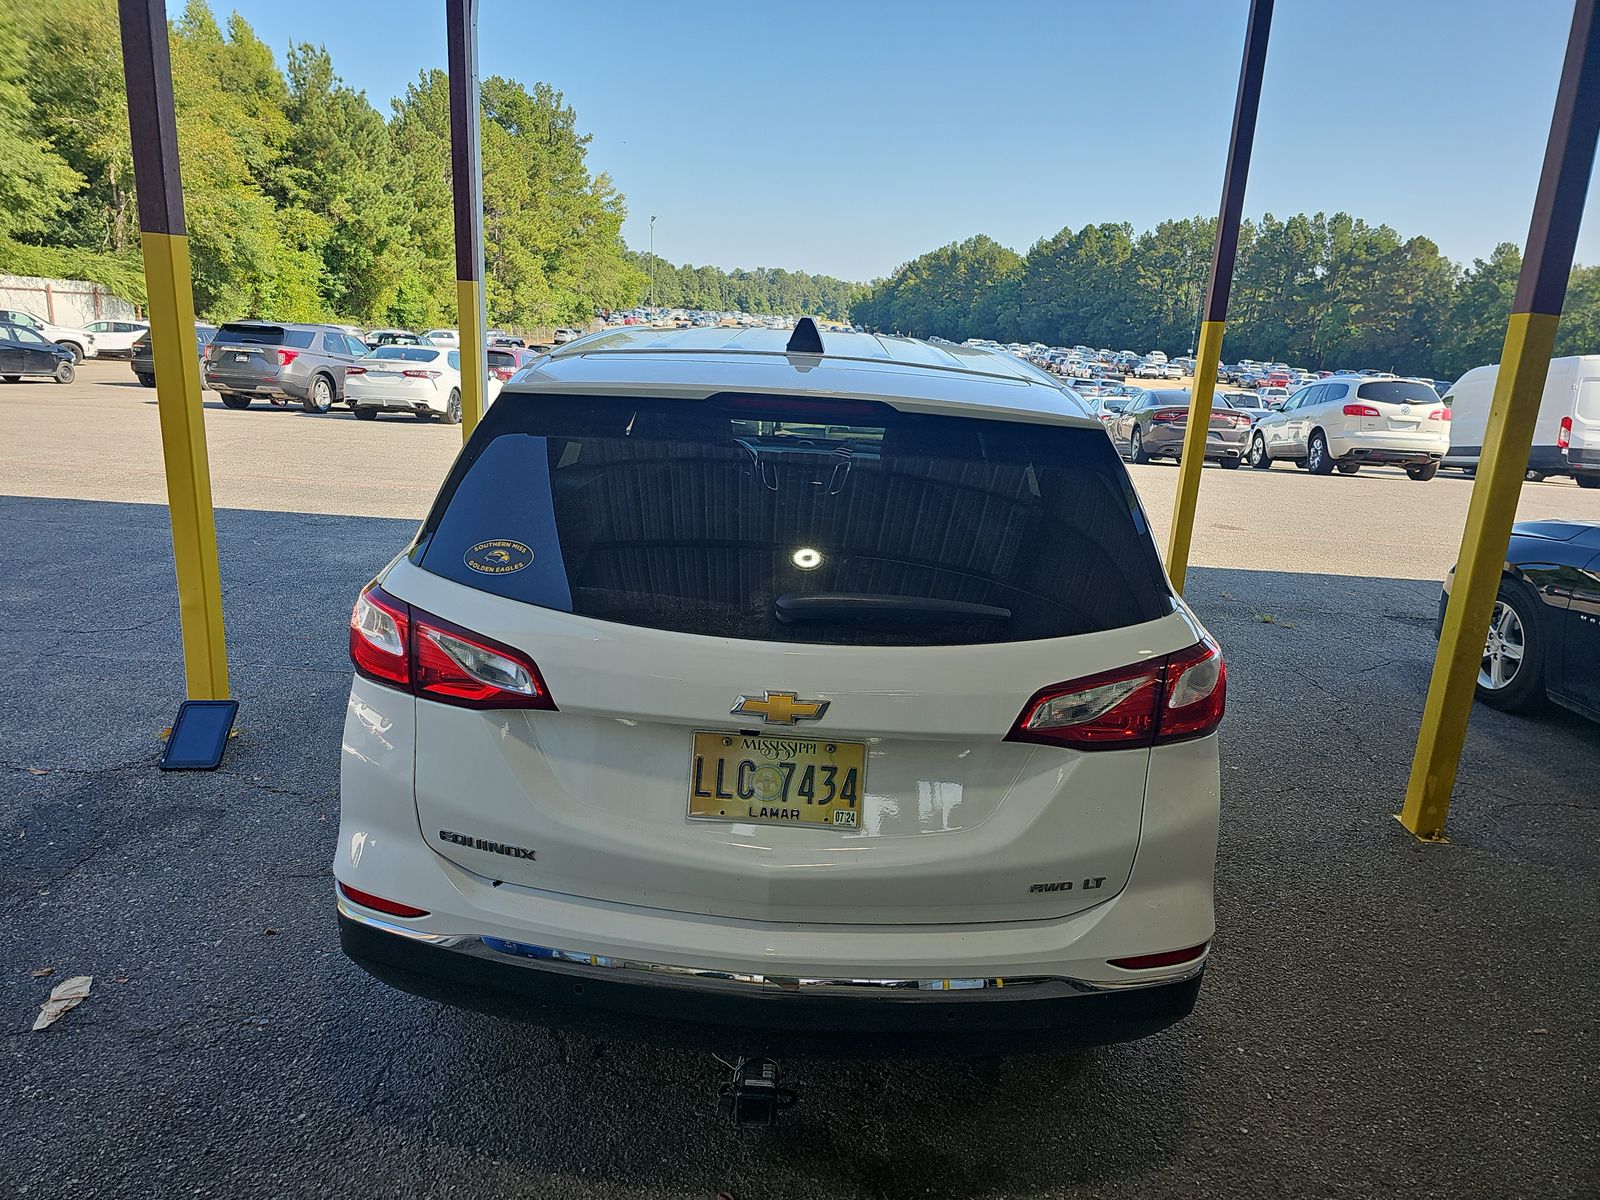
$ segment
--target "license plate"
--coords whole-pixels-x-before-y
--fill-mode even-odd
[[[864,786],[866,744],[821,738],[695,731],[689,783],[688,818],[699,819],[858,829]]]
[[[235,353],[233,356],[235,362],[242,363],[249,362],[251,357],[249,353]]]

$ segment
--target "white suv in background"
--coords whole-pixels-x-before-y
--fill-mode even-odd
[[[95,334],[84,329],[54,324],[24,310],[0,310],[0,322],[34,329],[47,339],[64,347],[72,353],[76,362],[98,356]]]
[[[1245,460],[1260,470],[1280,459],[1292,461],[1316,474],[1357,473],[1364,464],[1401,465],[1412,480],[1432,480],[1449,446],[1451,412],[1431,386],[1416,381],[1349,376],[1324,379],[1294,393],[1282,406],[1257,422]]]
[[[1168,582],[1128,475],[1095,419],[1044,374],[1004,353],[849,333],[819,336],[808,319],[796,331],[615,329],[556,350],[520,372],[475,430],[414,541],[356,598],[348,640],[356,670],[343,737],[336,899],[345,952],[375,975],[416,993],[549,1024],[572,1022],[577,1005],[621,1036],[655,1041],[743,1026],[745,1040],[862,1033],[883,1044],[979,1033],[1037,1048],[1045,1031],[1079,1042],[1137,1038],[1182,1018],[1194,1004],[1211,939],[1225,674],[1220,650]]]

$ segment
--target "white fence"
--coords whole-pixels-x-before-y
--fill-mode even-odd
[[[135,304],[113,294],[102,285],[82,280],[63,280],[0,274],[0,307],[24,310],[54,324],[76,327],[101,319],[133,319],[139,316]]]

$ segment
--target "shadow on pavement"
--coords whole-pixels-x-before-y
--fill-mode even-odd
[[[1595,1101],[1600,848],[1600,730],[1572,716],[1475,712],[1447,846],[1420,846],[1394,822],[1431,661],[1432,582],[1194,569],[1190,598],[1229,654],[1218,943],[1198,1008],[1188,1022],[1141,1043],[1050,1058],[898,1063],[788,1062],[802,1104],[776,1133],[725,1130],[711,1115],[721,1068],[706,1055],[646,1049],[493,1022],[384,989],[339,955],[330,896],[340,730],[348,681],[344,629],[354,592],[410,539],[413,521],[225,510],[217,514],[239,734],[218,774],[161,776],[153,765],[182,688],[168,521],[161,506],[0,498],[0,637],[9,685],[0,692],[1,998],[13,1112],[0,1192],[42,1194],[75,1177],[113,1194],[638,1196],[735,1194],[742,1197],[1307,1195],[1592,1196],[1600,1189],[1600,1116]],[[54,981],[93,973],[92,997],[44,1034],[24,1031]]]

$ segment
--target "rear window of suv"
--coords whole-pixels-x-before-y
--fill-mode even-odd
[[[524,602],[607,621],[683,633],[773,642],[902,645],[991,643],[1070,636],[1137,624],[1172,612],[1173,601],[1126,473],[1104,433],[1090,429],[900,413],[879,404],[723,396],[704,401],[512,396],[495,403],[449,476],[412,554],[423,568],[459,583]]]
[[[275,325],[237,324],[228,323],[221,326],[212,340],[219,344],[282,346],[305,349],[311,347],[314,336],[313,331],[288,329]]]
[[[1360,384],[1355,395],[1361,399],[1394,404],[1427,404],[1436,405],[1439,401],[1439,396],[1430,385],[1406,381],[1378,381]]]

